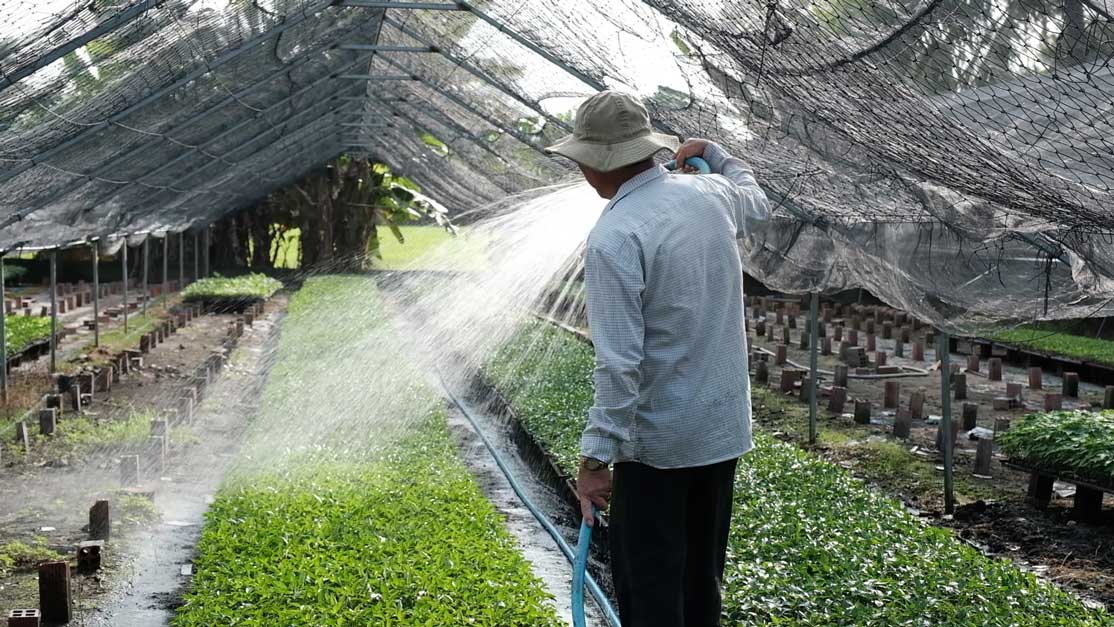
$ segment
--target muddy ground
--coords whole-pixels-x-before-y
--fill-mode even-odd
[[[88,508],[99,498],[113,502],[113,535],[105,551],[103,571],[93,576],[75,576],[75,624],[164,624],[176,590],[182,585],[181,566],[189,562],[209,496],[219,483],[224,465],[235,451],[254,402],[241,407],[237,400],[251,393],[263,361],[260,355],[285,304],[281,297],[268,304],[268,313],[239,339],[231,360],[203,393],[203,401],[195,408],[193,424],[174,424],[165,464],[160,469],[152,462],[156,456],[141,428],[150,417],[172,417],[186,388],[194,384],[195,370],[215,351],[220,351],[233,315],[206,315],[196,318],[144,357],[144,367],[122,378],[107,394],[99,394],[80,418],[72,412],[63,414],[60,431],[84,425],[86,436],[35,436],[29,456],[13,452],[7,435],[0,473],[0,548],[12,541],[44,545],[71,559],[78,543],[87,538]],[[35,572],[19,569],[0,579],[0,608],[38,607]],[[121,490],[120,456],[140,454],[142,467],[139,486]],[[146,622],[142,611],[121,622],[104,618],[129,607],[132,599],[145,611],[162,607],[163,615],[157,622]],[[44,359],[21,367],[20,381],[31,391],[33,382],[47,383]],[[131,420],[138,426],[115,441],[102,436],[107,427],[126,425]],[[75,336],[63,345],[64,355],[73,356],[84,342]]]
[[[895,412],[882,408],[884,380],[849,379],[848,402],[843,414],[835,415],[827,409],[827,397],[820,397],[820,432],[817,446],[808,447],[904,502],[911,512],[948,529],[988,554],[1008,557],[1042,576],[1080,594],[1085,599],[1114,610],[1114,499],[1108,494],[1103,519],[1094,523],[1077,520],[1071,508],[1071,485],[1059,484],[1051,505],[1043,512],[1024,502],[1029,476],[1002,466],[997,451],[989,480],[973,476],[976,441],[961,431],[955,451],[955,491],[958,508],[955,517],[944,516],[943,466],[935,445],[941,404],[940,374],[933,367],[937,357],[932,347],[926,347],[925,360],[913,362],[909,344],[905,345],[905,358],[893,357],[893,340],[877,339],[877,348],[888,352],[888,363],[932,370],[927,376],[901,379],[901,407],[907,407],[912,390],[924,391],[926,420],[915,421],[909,441],[894,440],[890,435]],[[1061,378],[1046,372],[1040,390],[1029,389],[1027,369],[1006,363],[1002,383],[987,380],[985,359],[980,374],[967,374],[968,400],[952,401],[953,415],[958,420],[962,402],[978,403],[978,427],[993,431],[996,418],[1015,418],[1042,409],[1044,393],[1060,391]],[[755,419],[784,438],[807,446],[808,409],[797,393],[782,399],[779,388],[781,368],[769,357],[770,377],[765,394],[756,394]],[[1011,410],[993,410],[992,398],[1005,395],[1006,382],[1023,383],[1025,406]],[[1064,408],[1085,408],[1101,402],[1102,386],[1091,381],[1080,384],[1080,399],[1064,399]],[[859,425],[853,422],[853,399],[868,399],[872,405],[872,425]],[[792,330],[788,359],[800,365],[807,364],[808,351],[799,349],[799,330]],[[756,337],[751,332],[751,349],[774,351],[778,342]],[[819,369],[831,371],[839,360],[834,356],[821,356]],[[951,362],[966,366],[966,355],[951,355]],[[831,377],[824,377],[820,387],[831,386]],[[865,333],[859,332],[859,346],[866,344]],[[768,324],[776,322],[771,313]],[[779,326],[775,337],[782,338]]]

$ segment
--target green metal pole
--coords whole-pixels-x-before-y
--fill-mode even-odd
[[[819,297],[818,292],[813,292],[810,297],[809,320],[809,438],[809,444],[815,444],[817,440],[818,394],[818,343]]]
[[[147,314],[147,302],[149,298],[149,236],[144,239],[142,251],[142,269],[143,273],[142,280],[142,313]]]
[[[128,248],[127,241],[127,237],[125,234],[121,250],[122,269],[123,279],[123,325],[125,334],[129,333],[128,328],[128,271],[127,252]]]
[[[169,249],[169,243],[170,235],[168,231],[164,236],[163,240],[162,261],[162,272],[161,277],[162,291],[164,299],[164,307],[166,303],[165,298],[169,294],[168,271]]]
[[[185,281],[185,237],[184,232],[179,232],[178,261],[178,271],[179,290],[184,289],[186,284]]]
[[[91,242],[92,256],[93,300],[94,325],[93,323],[94,337],[94,346],[99,348],[100,328],[99,301],[100,295],[99,272],[99,250],[97,242]]]
[[[940,365],[941,381],[942,415],[941,421],[942,445],[944,460],[944,482],[945,514],[953,514],[955,510],[955,505],[953,481],[954,475],[954,456],[952,434],[951,389],[950,346],[950,339],[946,332],[940,331],[937,337],[937,354]]]
[[[49,371],[52,375],[56,370],[57,332],[57,248],[51,252],[50,261],[50,283],[49,287],[50,293],[51,319],[50,352],[50,358]]]
[[[194,282],[200,278],[199,270],[200,262],[200,253],[199,236],[196,230],[193,234],[193,250],[194,254],[193,259],[194,264],[193,271]]]
[[[0,253],[0,303],[4,308],[3,312],[0,312],[0,398],[5,404],[7,401],[8,388],[7,367],[7,349],[6,326],[7,307],[5,285],[6,280],[3,257]]]

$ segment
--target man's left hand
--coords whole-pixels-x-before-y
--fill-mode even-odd
[[[589,526],[594,526],[595,521],[591,507],[594,505],[602,511],[607,509],[611,495],[612,478],[610,469],[606,467],[596,470],[588,470],[582,463],[579,468],[576,485],[583,517]]]

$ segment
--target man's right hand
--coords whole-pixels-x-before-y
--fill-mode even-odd
[[[594,526],[595,520],[592,509],[593,504],[602,511],[607,509],[611,495],[612,478],[610,469],[606,466],[596,470],[591,470],[585,467],[583,458],[579,467],[576,485],[583,517],[589,526]]]
[[[692,172],[696,170],[685,163],[689,157],[703,157],[705,149],[710,142],[710,140],[699,138],[691,138],[681,144],[674,156],[675,161],[678,165],[678,170],[682,172]]]

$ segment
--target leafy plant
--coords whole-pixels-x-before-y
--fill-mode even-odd
[[[931,625],[937,627],[998,626],[1041,627],[1049,625],[1087,627],[1113,624],[1107,612],[1086,608],[1078,599],[1000,559],[989,559],[956,540],[950,531],[924,525],[905,511],[901,504],[870,489],[843,469],[759,432],[754,450],[740,460],[724,582],[725,625],[855,626]],[[488,365],[487,373],[512,404],[527,430],[570,471],[575,463],[578,435],[591,402],[592,348],[563,332],[529,323]]]
[[[4,263],[2,279],[7,284],[15,283],[27,273],[26,267],[19,265],[12,264],[9,262]]]
[[[1025,464],[1058,471],[1069,472],[1094,481],[1114,484],[1114,411],[1095,412],[1077,411],[1057,411],[1026,415],[1006,432],[998,435],[998,441],[1004,451],[1015,461]]]
[[[268,298],[283,287],[281,282],[263,274],[253,273],[234,277],[212,277],[201,279],[187,286],[182,292],[183,301],[211,300],[259,300]]]
[[[226,482],[207,515],[193,587],[173,623],[177,627],[243,626],[332,627],[373,625],[416,626],[557,627],[561,622],[498,514],[456,454],[443,409],[393,341],[373,280],[351,277],[311,277],[291,299],[261,403],[244,446],[245,461]],[[377,371],[390,374],[369,381],[366,376]]]
[[[30,544],[20,541],[14,541],[4,544],[0,544],[0,577],[5,576],[15,571],[32,569],[40,563],[57,560],[64,559],[63,555],[49,548],[46,544],[46,539],[41,537],[35,537]]]
[[[992,339],[1014,344],[1037,351],[1065,356],[1114,366],[1114,342],[1107,340],[1070,334],[1047,324],[1037,325],[996,331],[991,335]]]
[[[5,332],[8,354],[18,353],[36,342],[48,339],[50,335],[50,318],[46,317],[12,316],[5,316]]]
[[[144,496],[131,494],[124,494],[116,498],[114,505],[119,517],[125,524],[137,526],[145,526],[160,520],[161,514],[151,499]]]

